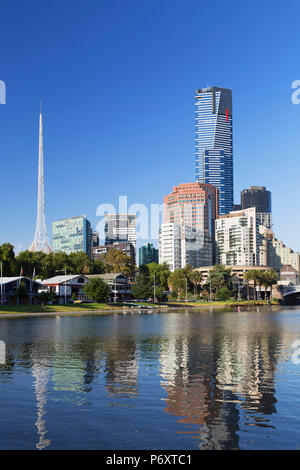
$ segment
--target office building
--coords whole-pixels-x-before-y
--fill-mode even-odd
[[[135,247],[130,243],[126,242],[124,243],[116,243],[109,245],[104,245],[92,247],[91,255],[92,259],[93,260],[102,259],[105,257],[109,250],[114,249],[124,252],[127,256],[131,256],[134,260],[135,258],[136,252]]]
[[[256,209],[257,218],[259,219],[259,223],[269,229],[271,229],[272,224],[271,213],[271,192],[267,190],[265,186],[250,186],[250,189],[244,189],[241,193],[241,208],[246,209],[251,207],[255,207]]]
[[[134,260],[136,260],[136,215],[132,214],[105,214],[105,245],[113,245],[117,244],[130,243],[134,248]]]
[[[196,130],[196,178],[199,182],[211,184],[219,189],[219,214],[222,215],[230,212],[233,208],[233,149],[232,126],[232,90],[213,86],[209,88],[198,89],[195,96]]]
[[[299,285],[299,271],[296,270],[293,266],[289,265],[283,265],[280,270],[280,283],[283,285]]]
[[[136,215],[122,214],[105,214],[105,245],[110,245],[115,243],[119,243],[128,242],[135,246],[136,246]]]
[[[86,216],[80,216],[76,217],[72,217],[53,222],[52,227],[53,253],[62,252],[68,253],[82,251],[86,253],[90,256],[91,254],[91,225]]]
[[[99,233],[96,231],[91,230],[91,245],[92,247],[96,247],[99,246]]]
[[[275,270],[279,273],[282,267],[286,265],[290,265],[300,274],[300,257],[299,253],[286,246],[284,243],[276,238],[274,232],[264,226],[260,225],[259,229],[260,233],[261,246],[260,247],[261,256],[260,263],[261,265],[268,266]]]
[[[166,223],[161,226],[159,233],[159,263],[167,263],[171,271],[178,269],[183,268],[187,265],[191,265],[194,269],[198,267],[212,264],[212,245],[211,238],[203,231],[199,232],[194,228],[189,226],[176,223]]]
[[[214,221],[218,216],[218,189],[211,185],[197,182],[193,183],[180,184],[173,187],[173,191],[168,195],[164,197],[164,223],[176,223],[184,225],[188,225],[198,231],[205,231],[209,236],[213,236],[214,228]]]
[[[153,262],[158,263],[158,249],[157,249],[153,246],[154,245],[149,243],[144,245],[139,248],[139,267],[146,265]]]
[[[222,215],[216,222],[216,232],[215,236],[217,263],[229,266],[253,266],[259,264],[259,245],[260,241],[259,232],[259,224],[256,215],[256,208],[254,207],[240,211],[233,211],[226,215]]]

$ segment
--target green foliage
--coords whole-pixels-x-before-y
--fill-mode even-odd
[[[158,286],[164,288],[164,290],[168,290],[168,279],[171,273],[166,263],[160,264],[153,262],[147,265],[147,266],[150,277],[154,279],[154,274],[155,276],[155,282],[156,286]]]
[[[200,272],[196,270],[192,270],[189,274],[189,278],[190,282],[194,285],[196,290],[196,294],[198,294],[198,289],[200,288],[202,280],[202,276],[201,272]]]
[[[136,277],[135,284],[132,286],[131,291],[133,296],[137,299],[143,299],[148,300],[149,298],[153,298],[153,284],[151,280],[148,275],[144,272],[143,272]]]
[[[167,297],[165,293],[166,291],[167,290],[163,288],[165,287],[157,286],[155,290],[155,295],[156,299],[160,302],[161,301],[166,301],[167,299]]]
[[[128,256],[123,252],[117,249],[113,248],[108,250],[107,254],[105,255],[104,260],[105,264],[109,266],[109,272],[119,272],[128,277],[133,277],[136,271],[136,267],[134,261],[132,257]]]
[[[93,278],[85,285],[84,290],[85,295],[90,299],[96,302],[100,303],[104,303],[109,301],[110,297],[110,289],[108,285],[100,278],[96,277],[97,278]]]
[[[231,296],[231,292],[227,287],[223,287],[217,291],[215,295],[215,299],[220,301],[224,301],[228,300]]]
[[[0,246],[0,262],[2,262],[3,272],[3,276],[11,276],[14,274],[15,268],[15,261],[14,246],[9,243],[4,243],[4,244]]]
[[[44,304],[48,304],[50,302],[55,303],[56,299],[56,297],[55,293],[51,292],[43,292],[39,294],[39,298],[40,302]]]
[[[218,291],[222,288],[226,288],[230,290],[231,290],[232,286],[232,280],[231,273],[230,269],[225,268],[225,266],[221,265],[215,265],[211,270],[207,279],[207,285],[211,285],[211,289],[214,293]]]
[[[178,299],[182,299],[185,298],[188,280],[187,276],[186,275],[186,271],[183,270],[185,269],[175,269],[170,275],[168,281],[169,287],[171,291],[176,293],[178,297]]]
[[[34,270],[37,278],[46,279],[55,276],[57,272],[66,270],[67,274],[100,274],[111,271],[111,267],[106,264],[104,260],[99,260],[91,261],[87,254],[83,252],[75,252],[68,255],[62,252],[46,254],[42,252],[31,252],[27,250],[20,252],[16,257],[14,253],[14,247],[8,243],[4,243],[0,248],[0,262],[3,261],[3,276],[19,276],[22,268],[24,276],[32,278]]]

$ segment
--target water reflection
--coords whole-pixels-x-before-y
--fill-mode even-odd
[[[47,367],[43,364],[38,361],[34,361],[32,368],[32,374],[35,380],[34,385],[37,407],[37,419],[35,423],[37,430],[39,440],[36,444],[36,448],[40,450],[47,448],[51,444],[51,440],[46,438],[47,431],[46,426],[46,419],[44,419],[44,415],[48,412],[46,411],[47,395],[47,386],[49,378],[49,371]]]
[[[174,316],[172,328],[170,328],[170,319],[166,319],[166,340],[161,349],[161,364],[162,386],[167,392],[165,412],[177,416],[179,423],[197,425],[186,431],[194,438],[200,439],[199,447],[205,449],[239,448],[239,431],[240,409],[244,409],[248,413],[246,424],[269,427],[267,415],[276,414],[275,374],[278,361],[282,356],[282,351],[291,349],[290,334],[285,334],[285,329],[280,322],[275,322],[272,316],[249,316],[245,314],[234,316],[226,314],[212,317],[208,316],[199,324],[193,315],[186,317],[183,330],[182,318]]]
[[[61,429],[67,426],[69,430],[82,428],[81,441],[84,448],[89,448],[93,433],[99,441],[92,445],[101,447],[103,432],[116,433],[115,439],[121,439],[122,432],[128,432],[128,448],[173,448],[177,445],[183,448],[218,449],[242,449],[246,430],[254,427],[261,432],[275,429],[278,399],[276,390],[279,367],[289,359],[293,340],[300,336],[300,324],[294,319],[275,313],[259,310],[254,312],[216,312],[130,316],[45,318],[0,320],[0,332],[7,345],[7,363],[0,366],[0,389],[3,404],[13,409],[13,403],[25,389],[27,398],[30,385],[34,398],[35,418],[31,420],[37,430],[34,439],[26,429],[20,438],[24,439],[24,447],[29,449],[31,444],[40,449],[60,447],[72,448],[72,439],[61,435]],[[18,432],[20,415],[9,421],[14,433]],[[129,433],[132,422],[135,434],[143,428],[143,438]],[[30,421],[30,404],[25,402],[22,412],[27,413]],[[65,415],[65,424],[59,416],[62,404]],[[1,415],[1,426],[5,426],[5,419]],[[113,442],[114,447],[118,449],[118,442]],[[257,436],[265,436],[257,431]],[[8,444],[14,447],[13,441]]]

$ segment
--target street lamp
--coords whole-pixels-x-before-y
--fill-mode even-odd
[[[1,305],[3,305],[3,263],[1,260]]]

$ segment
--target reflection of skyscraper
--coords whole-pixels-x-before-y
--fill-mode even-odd
[[[125,336],[124,338],[118,337],[117,342],[114,337],[109,339],[105,346],[106,358],[105,377],[106,381],[106,385],[105,387],[109,396],[124,397],[134,396],[138,394],[138,368],[136,354],[136,344],[134,340]]]
[[[198,438],[200,449],[230,449],[239,448],[239,437],[237,433],[242,410],[249,414],[248,421],[255,421],[257,412],[268,415],[276,412],[275,405],[275,389],[274,376],[278,359],[276,348],[274,325],[261,318],[254,320],[252,312],[249,316],[243,311],[243,322],[238,315],[232,330],[232,315],[218,316],[217,327],[215,318],[209,316],[194,324],[192,316],[186,317],[184,323],[180,317],[174,319],[174,325],[170,325],[170,318],[168,318],[168,336],[161,349],[161,364],[162,386],[167,393],[165,412],[178,417],[178,422],[187,425],[186,432],[182,429],[178,432],[190,433],[191,437]],[[260,421],[260,425],[269,426],[267,417],[264,422]],[[278,329],[278,339],[283,333]]]
[[[196,177],[199,182],[211,184],[219,189],[219,215],[225,214],[233,209],[233,158],[232,123],[232,93],[230,89],[220,88],[214,86],[210,88],[197,89],[195,98],[196,114]]]

